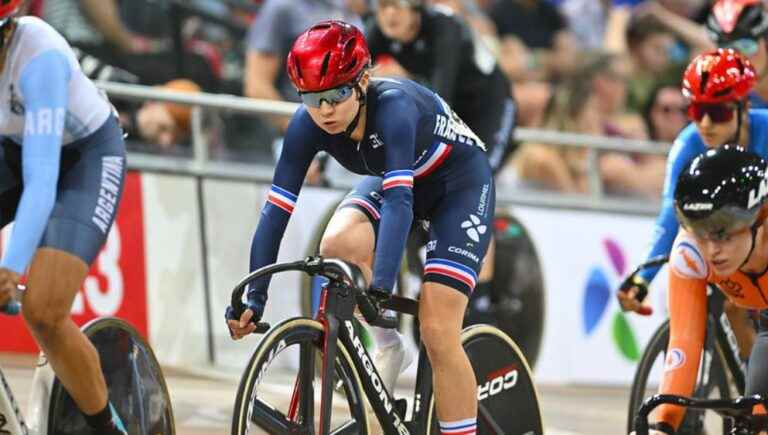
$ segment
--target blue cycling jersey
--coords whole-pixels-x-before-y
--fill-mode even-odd
[[[305,174],[315,154],[325,150],[347,169],[358,174],[382,177],[380,223],[375,255],[373,286],[389,290],[393,287],[414,213],[419,217],[434,210],[445,193],[464,187],[467,182],[467,167],[452,163],[475,161],[477,156],[484,154],[484,145],[438,95],[410,80],[372,79],[369,86],[366,101],[366,125],[362,142],[356,143],[343,134],[330,135],[315,124],[303,105],[296,111],[288,127],[268,198],[252,242],[250,269],[254,270],[275,261],[283,234],[298,197]],[[266,278],[252,286],[250,295],[263,294],[270,281]],[[444,187],[440,189],[418,189],[427,183]],[[489,169],[484,155],[480,161]]]
[[[679,134],[673,145],[668,158],[666,176],[664,185],[661,209],[656,221],[652,247],[645,259],[656,256],[669,254],[678,230],[679,225],[674,211],[674,192],[678,176],[692,159],[707,149],[693,123],[691,123]],[[749,114],[749,141],[748,149],[764,158],[768,158],[768,109],[750,109]],[[656,276],[659,268],[653,268],[641,271],[641,276],[649,282]]]
[[[750,109],[763,109],[768,108],[768,102],[760,96],[755,92],[749,94]]]

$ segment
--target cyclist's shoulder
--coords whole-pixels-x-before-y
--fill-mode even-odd
[[[681,228],[670,252],[669,268],[672,272],[683,278],[705,282],[709,275],[709,267],[700,248],[693,237],[684,230]]]
[[[768,134],[768,109],[761,108],[757,109],[749,109],[749,116],[751,129],[753,134],[764,135]]]
[[[17,25],[16,36],[19,40],[20,44],[28,46],[47,48],[67,48],[70,46],[63,37],[54,28],[44,21],[34,16],[25,16],[18,18]]]
[[[416,82],[406,79],[375,78],[371,83],[369,90],[369,95],[375,107],[377,118],[400,117],[418,115],[424,106],[423,101],[429,97],[429,94],[424,92]]]
[[[686,163],[693,155],[696,155],[704,151],[706,147],[694,123],[691,123],[681,131],[673,143],[668,158],[670,161],[685,160]]]
[[[9,52],[10,62],[13,66],[22,67],[32,60],[40,55],[55,52],[66,57],[70,66],[77,62],[70,46],[64,38],[54,29],[47,23],[36,17],[26,16],[18,19],[17,28],[13,44]]]

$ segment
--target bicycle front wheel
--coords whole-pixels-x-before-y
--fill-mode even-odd
[[[110,403],[116,408],[129,434],[158,434],[171,435],[175,434],[175,426],[171,401],[161,368],[150,346],[130,324],[117,318],[99,318],[82,327],[83,332],[93,344],[99,355],[100,363],[108,389]],[[58,435],[78,435],[94,433],[88,427],[83,416],[74,401],[57,378],[52,385],[48,422],[48,433]]]
[[[324,330],[319,322],[306,318],[294,318],[277,325],[264,336],[245,369],[237,393],[234,409],[231,434],[235,435],[256,434],[315,434],[319,426],[321,385],[320,370]],[[368,434],[369,428],[365,397],[361,387],[360,378],[345,347],[339,340],[335,365],[334,388],[331,407],[331,434]]]
[[[630,394],[627,429],[629,433],[634,430],[634,418],[637,411],[645,399],[657,393],[662,377],[670,333],[668,319],[656,331],[646,347],[636,371]],[[726,399],[731,398],[731,391],[722,360],[715,341],[708,332],[700,363],[700,368],[693,397],[697,398]],[[730,434],[730,424],[712,412],[706,412],[702,410],[688,410],[678,432],[695,435]]]
[[[478,385],[477,395],[478,403],[477,434],[522,434],[539,435],[543,434],[543,427],[537,392],[534,385],[530,368],[521,350],[511,338],[499,329],[489,325],[474,325],[462,331],[462,343],[472,365]],[[428,421],[429,434],[440,435],[435,406],[434,393],[430,401],[430,409]]]

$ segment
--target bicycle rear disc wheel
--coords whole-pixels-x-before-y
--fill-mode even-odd
[[[245,369],[238,389],[234,408],[231,433],[235,435],[279,433],[314,434],[319,427],[321,386],[320,381],[321,352],[324,332],[322,325],[313,319],[296,318],[282,322],[264,336]],[[331,409],[331,434],[368,434],[369,430],[365,396],[361,387],[360,378],[345,347],[338,341],[338,351],[335,363],[334,390]]]
[[[477,395],[478,402],[477,435],[515,434],[538,435],[543,434],[543,426],[539,402],[530,368],[521,350],[510,337],[498,329],[489,325],[475,325],[465,329],[462,333],[462,343],[472,365],[478,386]],[[429,434],[440,435],[435,405],[434,393],[430,401],[430,410],[428,422]]]
[[[662,376],[669,339],[669,322],[667,319],[656,331],[648,343],[637,368],[630,393],[627,429],[629,433],[634,429],[634,418],[637,411],[645,399],[657,393]],[[722,359],[710,334],[708,332],[700,364],[701,369],[698,376],[693,398],[727,399],[731,398],[732,393],[724,367]],[[713,412],[708,412],[700,410],[688,410],[677,432],[694,435],[699,434],[703,435],[730,434],[730,424]],[[650,420],[653,421],[653,412]]]
[[[491,283],[490,294],[483,295],[476,288],[470,300],[464,326],[475,324],[490,324],[497,327],[513,339],[523,352],[530,366],[534,366],[538,357],[543,334],[545,310],[544,280],[540,262],[533,241],[523,225],[518,219],[499,210],[494,220],[494,236],[496,244],[494,263],[494,275]]]
[[[130,435],[175,434],[174,420],[171,402],[161,368],[150,346],[131,325],[117,318],[99,318],[81,328],[97,350],[109,393],[109,400],[117,410]],[[56,378],[52,386],[48,428],[48,435],[73,435],[96,434],[87,425],[83,416],[71,397]]]

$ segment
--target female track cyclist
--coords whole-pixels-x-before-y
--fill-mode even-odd
[[[739,144],[764,158],[768,158],[768,109],[750,109],[749,96],[758,80],[755,69],[745,56],[732,49],[719,49],[698,55],[684,71],[682,92],[689,101],[688,115],[692,123],[679,134],[669,154],[661,209],[657,218],[652,246],[647,255],[647,259],[660,255],[668,255],[678,231],[678,221],[674,212],[673,195],[678,177],[684,168],[694,157],[708,149],[717,147],[726,143]],[[726,301],[725,310],[732,324],[744,359],[748,356],[755,333],[746,311]],[[634,296],[640,288],[646,288],[658,272],[657,268],[644,270],[636,279],[635,286],[627,292],[618,292],[617,296],[624,310],[631,310],[644,314],[650,313],[650,308],[635,300]]]
[[[768,232],[766,227],[768,184],[768,163],[757,155],[737,146],[725,145],[701,154],[680,174],[674,194],[674,205],[681,229],[674,242],[669,263],[668,301],[670,317],[670,336],[660,390],[661,394],[691,395],[697,382],[701,355],[706,333],[708,284],[715,284],[729,301],[744,308],[759,311],[758,334],[748,359],[745,395],[768,394],[768,300],[764,289],[768,288]],[[657,411],[650,435],[675,434],[684,418],[684,408],[664,404]]]
[[[320,255],[343,258],[362,268],[372,289],[392,292],[412,219],[430,220],[430,236],[419,313],[421,335],[433,368],[437,413],[442,433],[476,434],[477,387],[471,365],[460,343],[460,332],[467,302],[475,284],[489,242],[495,203],[495,193],[490,165],[481,141],[438,95],[410,80],[370,79],[370,55],[364,36],[354,27],[336,20],[317,23],[297,38],[287,58],[287,70],[303,101],[290,122],[269,195],[252,242],[250,269],[255,269],[275,261],[281,239],[297,199],[307,169],[317,151],[326,151],[350,171],[370,176],[361,181],[336,210],[321,241]],[[240,319],[233,319],[231,308],[227,310],[228,324],[235,339],[251,333],[264,311],[269,280],[265,279],[247,291],[248,308]]]
[[[83,73],[68,43],[49,25],[34,17],[14,17],[22,0],[0,1],[0,109],[0,227],[15,221],[10,239],[0,262],[0,308],[10,302],[22,274],[27,274],[27,288],[22,297],[22,314],[35,339],[47,357],[58,378],[83,413],[88,424],[98,434],[128,434],[114,409],[110,404],[97,350],[69,317],[72,303],[86,276],[90,265],[104,244],[120,199],[125,171],[125,152],[122,132],[109,102]]]

